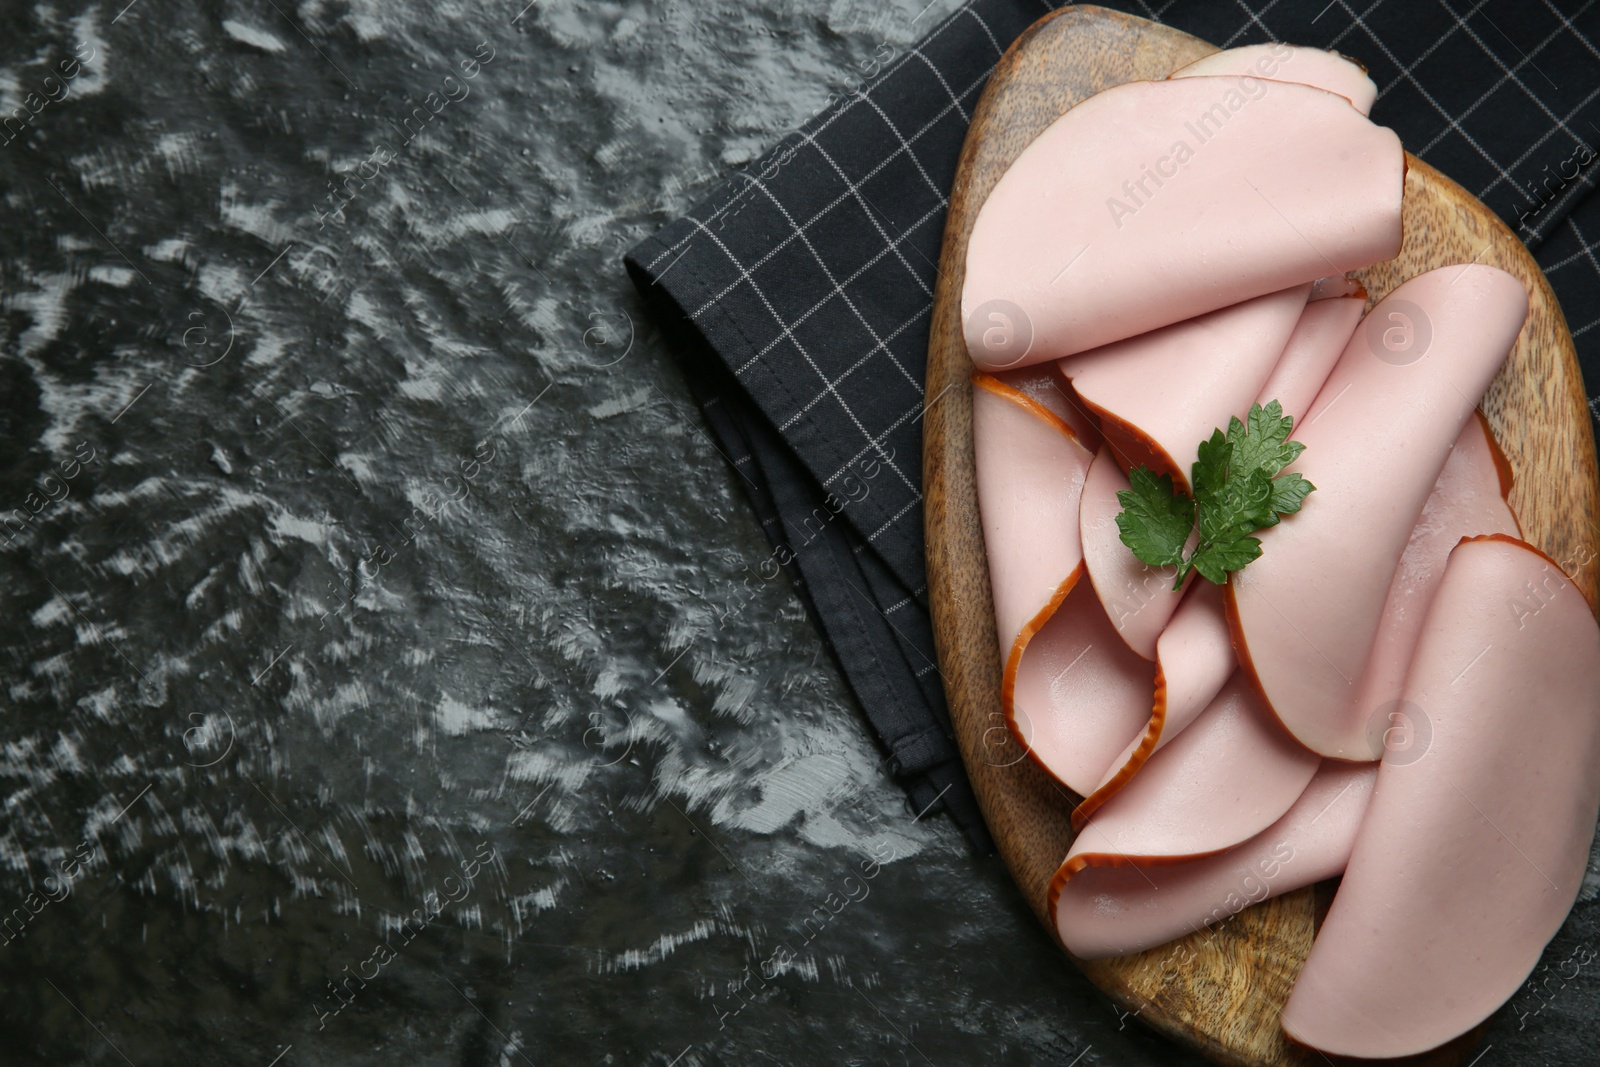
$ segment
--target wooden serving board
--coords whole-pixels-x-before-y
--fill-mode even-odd
[[[1053,937],[1046,890],[1072,840],[1069,813],[1077,800],[1024,757],[1006,732],[1000,704],[1001,663],[974,483],[970,374],[959,311],[967,241],[978,210],[1005,169],[1042,130],[1077,102],[1116,83],[1159,78],[1217,48],[1160,24],[1096,7],[1076,6],[1043,18],[1018,39],[1000,61],[975,111],[950,200],[927,368],[924,467],[928,571],[939,663],[959,744],[987,823],[1019,888]],[[1402,250],[1397,257],[1359,274],[1374,302],[1404,280],[1437,266],[1473,262],[1495,265],[1522,279],[1531,296],[1531,312],[1509,359],[1481,406],[1513,466],[1516,483],[1511,499],[1528,539],[1562,564],[1594,607],[1597,601],[1600,536],[1594,443],[1583,384],[1564,317],[1543,273],[1511,231],[1469,193],[1416,158],[1408,157]],[[1120,959],[1074,962],[1119,1005],[1141,1022],[1218,1062],[1250,1066],[1326,1064],[1326,1057],[1286,1043],[1277,1020],[1330,896],[1331,882],[1249,907],[1228,923],[1144,953]],[[1410,1062],[1445,1067],[1467,1062],[1483,1028]]]

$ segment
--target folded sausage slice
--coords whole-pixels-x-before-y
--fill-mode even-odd
[[[1449,554],[1463,538],[1496,533],[1521,537],[1520,527],[1507,501],[1511,487],[1509,465],[1492,437],[1481,414],[1475,412],[1463,428],[1422,511],[1392,579],[1372,652],[1347,712],[1356,718],[1346,727],[1352,733],[1364,725],[1370,759],[1382,756],[1386,736],[1394,744],[1391,721],[1431,600],[1443,576]]]
[[[1051,909],[1059,937],[1072,955],[1088,959],[1125,955],[1146,950],[1230,918],[1245,907],[1336,875],[1344,869],[1377,773],[1377,765],[1324,761],[1294,805],[1276,823],[1237,847],[1210,857],[1176,863],[1079,869],[1067,879],[1058,874],[1051,888]]]
[[[1279,402],[1285,415],[1291,417],[1298,426],[1351,338],[1361,318],[1366,298],[1364,290],[1352,295],[1313,299],[1306,304],[1295,327],[1268,378],[1257,394],[1256,401],[1264,406],[1273,399]]]
[[[1206,708],[1236,670],[1223,605],[1221,588],[1205,580],[1193,583],[1156,643],[1156,669],[1153,707],[1146,729],[1114,760],[1106,776],[1072,813],[1074,826],[1081,829],[1085,821],[1136,774],[1152,754],[1181,733]]]
[[[996,380],[1032,400],[1066,424],[1081,445],[1091,452],[1097,451],[1101,442],[1097,419],[1074,393],[1069,383],[1060,373],[1056,363],[1047,363],[992,375]]]
[[[1139,732],[1149,715],[1154,671],[1117,637],[1091,588],[1078,581],[1083,572],[1077,513],[1083,485],[1092,458],[1071,427],[1052,408],[993,376],[976,374],[973,379],[973,426],[977,490],[1000,644],[1005,657],[1001,702],[1008,729],[1039,764],[1072,790],[1085,793],[1103,776],[1112,759]],[[1047,383],[1029,386],[1052,406]]]
[[[1172,476],[1176,485],[1186,488],[1200,442],[1235,416],[1243,418],[1281,357],[1306,305],[1309,283],[1269,294],[1062,360],[1059,365],[1080,398],[1099,416],[1103,435],[1126,469],[1141,464]]]
[[[1162,710],[1163,728],[1155,745],[1157,749],[1171,741],[1208,706],[1236,670],[1236,662],[1229,641],[1221,587],[1201,580],[1192,588],[1157,642],[1157,662],[1162,690],[1157,697]]]
[[[1600,633],[1587,603],[1554,563],[1523,542],[1498,534],[1456,547],[1429,611],[1404,692],[1420,743],[1401,754],[1387,751],[1340,888],[1281,1017],[1287,1036],[1328,1053],[1371,1058],[1401,1057],[1431,1049],[1473,1028],[1516,992],[1569,911],[1581,886],[1600,804]]]
[[[1140,561],[1122,541],[1115,517],[1123,510],[1116,494],[1129,488],[1129,482],[1111,449],[1103,446],[1090,468],[1085,481],[1079,519],[1086,571],[1106,612],[1123,641],[1143,659],[1156,659],[1158,640],[1184,594],[1182,589],[1173,589],[1176,567],[1153,567]]]
[[[1102,91],[1073,107],[1028,145],[998,181],[975,220],[966,255],[961,311],[969,354],[980,369],[1000,370],[1067,356],[1267,294],[1391,258],[1400,248],[1404,155],[1395,133],[1373,124],[1337,95],[1305,85],[1207,76],[1128,83]]]
[[[1003,702],[1009,719],[1018,670],[1031,639],[1044,627],[1082,575],[1082,553],[1078,530],[1078,508],[1084,480],[1092,460],[1069,425],[1038,401],[990,376],[979,374],[973,377],[973,427],[976,485],[1001,651],[1004,657]]]
[[[1104,778],[1114,759],[1143,731],[1150,714],[1154,684],[1154,666],[1136,655],[1119,639],[1089,584],[1080,581],[1031,641],[1016,670],[1014,691],[1008,705],[1008,724],[1031,757],[1058,781],[1082,797]]]
[[[1258,77],[1272,81],[1300,83],[1325,90],[1346,98],[1353,107],[1363,115],[1368,114],[1377,97],[1377,88],[1361,66],[1335,52],[1273,42],[1225,50],[1203,58],[1173,73],[1170,77],[1175,78],[1203,75],[1236,75]]]
[[[1515,277],[1494,267],[1467,264],[1430,271],[1399,286],[1363,320],[1294,436],[1307,447],[1289,470],[1300,472],[1317,487],[1301,511],[1260,533],[1261,557],[1231,576],[1227,595],[1230,626],[1239,662],[1275,714],[1300,741],[1325,757],[1370,759],[1362,716],[1350,710],[1379,628],[1393,575],[1424,505],[1464,424],[1505,358],[1526,316],[1527,294]]]
[[[1307,785],[1321,760],[1289,737],[1261,705],[1243,678],[1236,674],[1209,705],[1171,744],[1159,751],[1083,825],[1063,863],[1064,879],[1086,866],[1113,866],[1200,857],[1234,847],[1265,829],[1285,814]]]

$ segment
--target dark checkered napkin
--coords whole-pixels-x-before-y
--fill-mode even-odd
[[[724,183],[710,198],[630,251],[627,268],[678,353],[713,434],[739,473],[782,565],[801,593],[918,813],[944,809],[984,848],[988,844],[950,734],[932,646],[924,572],[920,483],[924,361],[948,192],[973,106],[994,63],[1019,32],[1054,6],[1039,0],[974,0],[907,49],[859,93],[846,96]],[[1600,198],[1588,197],[1600,168],[1600,10],[1588,3],[1348,0],[1179,0],[1166,4],[1109,4],[1228,46],[1275,39],[1336,49],[1366,64],[1381,93],[1372,117],[1396,130],[1409,148],[1477,194],[1536,249],[1566,309],[1589,381],[1600,375],[1600,307]]]

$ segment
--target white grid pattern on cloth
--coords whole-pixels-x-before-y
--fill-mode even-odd
[[[910,510],[922,501],[919,493],[918,498],[903,505],[901,509],[886,519],[882,525],[867,536],[869,542],[884,534]],[[918,410],[914,408],[912,412],[908,412],[902,418],[908,417]]]
[[[1574,25],[1573,20],[1582,15],[1589,5],[1585,4],[1584,8],[1570,16],[1559,11],[1550,0],[1542,0],[1543,5],[1562,23],[1563,28],[1572,32],[1577,40],[1593,55],[1600,60],[1600,52],[1589,40],[1585,34]]]
[[[873,350],[883,350],[898,371],[915,387],[921,388],[921,380],[910,373],[887,346],[870,321],[860,310],[834,276],[825,259],[819,254],[809,238],[802,236],[802,242],[833,288],[834,293],[849,309],[874,341]],[[808,362],[823,380],[828,392],[839,400],[842,407],[847,407],[837,389],[839,379],[829,379],[808,355]],[[768,188],[758,182],[757,186],[793,228],[794,220],[781,200],[772,194]],[[912,272],[909,264],[902,258],[908,272]],[[854,411],[847,411],[853,419]],[[915,494],[920,500],[920,489]]]
[[[892,253],[932,303],[932,289],[901,253],[899,245],[949,203],[918,157],[913,144],[955,110],[965,123],[970,119],[960,100],[974,93],[987,79],[991,66],[957,95],[934,63],[917,47],[850,103],[866,102],[893,136],[896,147],[864,176],[853,182],[816,137],[841,116],[836,114],[815,131],[803,131],[800,143],[811,147],[844,184],[846,190],[802,223],[797,223],[782,200],[747,170],[739,173],[746,183],[763,194],[788,224],[783,238],[772,245],[758,261],[746,266],[697,219],[694,231],[656,256],[653,265],[688,241],[694,232],[705,232],[740,275],[690,314],[697,319],[735,288],[747,284],[780,329],[778,334],[734,372],[741,375],[785,340],[794,346],[823,386],[780,426],[787,430],[822,400],[831,399],[867,442],[837,469],[819,479],[824,487],[830,486],[873,451],[884,459],[910,491],[910,499],[865,538],[874,541],[923,500],[920,488],[888,456],[884,445],[889,436],[921,411],[920,400],[897,416],[880,434],[869,433],[837,385],[881,352],[916,391],[921,392],[922,379],[908,370],[890,347],[895,339],[928,313],[926,307],[882,336],[846,293],[846,287]],[[808,237],[808,231],[827,213],[853,197],[862,207],[885,247],[841,283]],[[839,375],[830,379],[793,333],[798,326],[834,298],[843,301],[874,343]],[[784,321],[753,276],[756,270],[798,240],[829,281],[830,290],[793,321]],[[907,138],[870,94],[912,57],[922,60],[950,96],[952,102]],[[902,155],[911,160],[937,204],[893,238],[877,221],[884,212],[871,204],[860,189]],[[995,48],[997,60],[1003,53],[986,22],[969,4],[953,15],[940,29],[965,14],[977,22]],[[937,265],[930,260],[929,266],[937,276]]]
[[[914,233],[935,215],[946,209],[942,204],[931,209],[911,225],[888,246],[863,263],[855,272],[845,278],[841,285],[847,286],[866,274],[870,269],[893,252],[896,246]],[[790,322],[791,327],[798,327],[833,299],[834,295],[830,292]],[[765,345],[739,369],[746,369],[780,344],[785,338],[781,335]],[[874,347],[851,368],[858,368],[877,351]],[[815,404],[814,399],[801,410],[807,410]],[[898,335],[906,323],[892,332]],[[788,422],[779,428],[786,428]]]
[[[851,183],[846,173],[819,142],[812,141],[810,145],[847,186],[887,248],[893,249],[895,255],[915,283],[932,300],[933,288],[905,258],[899,246],[901,242],[891,239],[876,217],[884,213],[870,203],[861,191],[861,183]],[[902,145],[907,156],[913,160],[924,181],[933,192],[939,209],[947,207],[948,201],[938,188],[886,114],[873,102],[871,106]],[[805,228],[792,226],[794,233],[812,252],[818,263],[827,269],[805,235]],[[757,183],[758,188],[789,218],[788,212],[767,188]]]
[[[870,96],[867,101],[879,118],[890,130],[906,156],[912,161],[930,191],[941,205],[948,206],[948,200],[943,189],[929,175],[925,167],[891,118]],[[844,173],[815,139],[810,139],[811,143],[816,149],[844,179]],[[961,114],[964,122],[970,121],[959,105],[959,99],[952,94],[952,107]],[[963,93],[971,93],[977,85],[969,85]],[[858,197],[861,183],[856,183]],[[942,117],[949,112],[940,112]]]
[[[846,189],[813,215],[795,231],[782,238],[749,266],[750,271],[757,270],[826,216],[830,211],[851,198],[859,186],[867,183],[895,162],[901,153],[912,151],[911,146],[950,114],[954,106],[946,106],[909,138],[901,137],[902,145],[885,157],[857,182],[846,182]],[[697,319],[741,283],[741,279],[728,285],[689,313],[690,318]],[[650,262],[652,267],[668,254],[687,244],[692,233]],[[802,134],[800,143],[817,147],[815,137],[820,130]],[[970,93],[989,77],[987,72],[963,92]],[[939,197],[941,209],[947,205],[947,199],[940,192]],[[735,175],[753,183],[748,174],[742,171]],[[734,370],[736,374],[748,368],[747,364]],[[765,355],[765,350],[752,359]]]
[[[1273,7],[1277,5],[1278,0],[1270,0],[1260,12],[1251,9],[1245,0],[1235,0],[1239,7],[1243,9],[1249,17],[1249,21],[1242,25],[1220,45],[1224,49],[1232,47],[1236,41],[1247,33],[1252,25],[1260,29],[1262,33],[1270,37],[1271,33],[1261,20],[1262,16],[1270,12]]]
[[[693,220],[695,225],[708,235],[733,266],[744,276],[772,317],[788,337],[795,348],[816,372],[827,391],[834,392],[834,386],[828,380],[827,376],[816,364],[812,356],[792,333],[761,288],[750,278],[746,269],[723,241],[697,220]],[[840,408],[868,441],[870,445],[876,445],[879,454],[907,487],[920,497],[920,486],[909,479],[883,452],[881,444],[877,443],[851,407],[841,397],[837,397]]]
[[[1575,217],[1567,217],[1566,228],[1578,245],[1578,251],[1543,265],[1546,275],[1558,290],[1567,289],[1569,284],[1564,273],[1567,268],[1580,263],[1587,263],[1594,275],[1588,287],[1590,292],[1600,291],[1600,247],[1588,240],[1582,231]],[[1600,300],[1596,300],[1594,308],[1595,317],[1569,331],[1575,341],[1600,325]],[[1591,409],[1600,401],[1600,393],[1590,397]],[[1580,345],[1580,357],[1586,354]]]
[[[1524,59],[1514,68],[1506,69],[1503,63],[1499,64],[1506,73],[1487,91],[1456,117],[1463,120],[1472,116],[1496,91],[1504,85],[1505,81],[1513,76],[1513,72],[1521,67],[1522,63],[1532,64],[1532,58],[1540,53],[1547,47],[1561,36],[1563,29],[1559,27],[1537,44],[1531,53],[1525,54]],[[1448,135],[1448,129],[1442,132],[1419,150],[1418,155],[1426,154]],[[1587,0],[1579,14],[1591,7],[1598,0]],[[1554,118],[1542,101],[1535,97],[1539,106]],[[1475,42],[1487,52],[1489,51],[1482,41],[1474,37]],[[1529,92],[1526,87],[1518,85],[1525,92]],[[1500,63],[1497,56],[1495,62]]]
[[[1351,16],[1352,20],[1351,25],[1331,39],[1328,45],[1329,49],[1337,49],[1346,37],[1352,34],[1359,28],[1365,30],[1364,20],[1369,17],[1383,4],[1384,0],[1376,0],[1358,17],[1344,0],[1333,0],[1341,9]],[[1431,52],[1437,49],[1443,42],[1442,37],[1434,43],[1427,51]]]
[[[1580,259],[1588,258],[1595,269],[1598,278],[1600,275],[1600,261],[1595,260],[1595,249],[1587,243],[1577,225],[1576,220],[1568,218],[1567,226],[1574,234],[1580,245],[1580,250],[1562,259],[1543,265],[1543,269],[1548,275]],[[1584,329],[1596,324],[1590,322]]]
[[[931,313],[931,304],[903,322],[883,338],[882,344],[890,344],[903,332]],[[865,366],[880,346],[876,346],[850,365],[834,379],[836,385],[840,384],[853,373]],[[779,427],[780,432],[787,429],[804,416],[823,398],[819,395],[808,401]],[[844,471],[840,471],[824,480],[824,485],[830,484]]]
[[[961,106],[959,99],[950,87],[943,74],[919,49],[913,46],[909,50],[909,54],[921,60],[933,74],[951,98],[952,104],[964,122],[970,122],[970,117]],[[873,102],[873,106],[881,116],[883,111]],[[869,103],[872,98],[868,97]]]
[[[1458,119],[1439,103],[1432,93],[1423,87],[1413,71],[1431,51],[1436,51],[1460,26],[1459,22],[1445,35],[1440,37],[1431,48],[1409,66],[1401,64],[1388,45],[1375,34],[1365,22],[1364,16],[1357,16],[1346,0],[1339,0],[1340,5],[1351,17],[1377,48],[1402,71],[1401,78],[1382,88],[1379,93],[1380,99],[1402,79],[1410,83],[1420,96],[1448,122],[1450,129],[1461,137],[1505,180],[1511,181],[1509,174],[1461,125]],[[1383,0],[1377,0],[1369,11],[1377,8]]]
[[[1518,167],[1555,134],[1556,130],[1552,127],[1511,164],[1513,168]],[[1502,179],[1516,186],[1514,181],[1509,175],[1503,172],[1501,176],[1484,188],[1477,194],[1481,200],[1496,188]],[[1566,116],[1569,120],[1574,115],[1600,95],[1600,85],[1592,91]]]
[[[992,31],[986,22],[976,12],[970,5],[964,5],[960,12],[968,15],[976,21],[996,52],[997,58],[1003,54],[1004,49],[995,38]],[[1046,10],[1053,10],[1052,6],[1047,2],[1043,2]]]

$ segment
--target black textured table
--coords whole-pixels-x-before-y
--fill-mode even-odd
[[[0,116],[27,109],[0,132],[0,315],[3,713],[0,717],[0,1060],[8,1064],[840,1064],[1162,1064],[1188,1061],[1109,1006],[1070,969],[1025,911],[995,859],[976,860],[949,822],[909,811],[787,584],[743,582],[771,552],[620,267],[621,253],[812,114],[865,56],[908,44],[953,1],[763,0],[753,4],[316,2],[70,2],[0,11]],[[1495,1025],[1485,1063],[1587,1063],[1595,1040],[1597,910],[1582,904],[1530,985]]]

